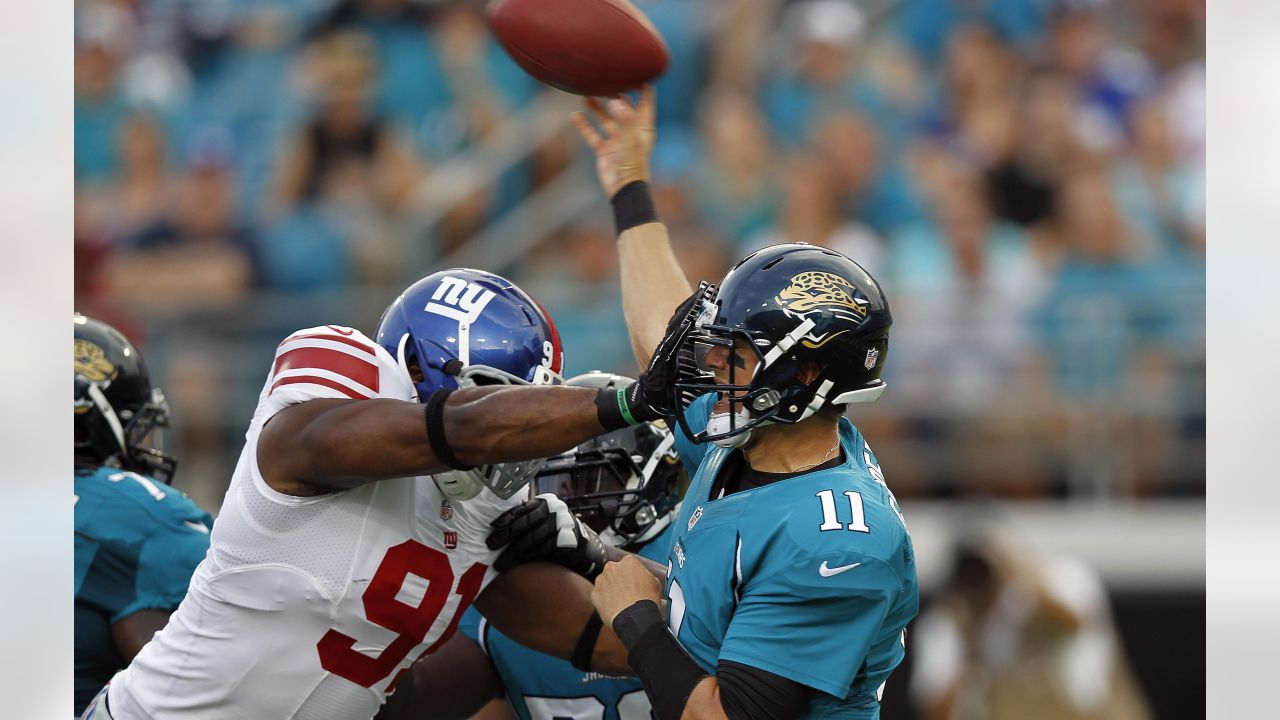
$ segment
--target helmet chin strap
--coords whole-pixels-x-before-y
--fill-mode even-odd
[[[474,470],[458,471],[457,469],[433,475],[432,479],[440,491],[448,500],[460,502],[472,499],[482,491],[485,486],[478,471]]]
[[[710,416],[706,429],[707,435],[714,435],[731,431],[731,425],[736,426],[744,425],[750,421],[750,411],[746,408],[742,408],[731,414],[727,412],[721,413],[715,413]],[[719,438],[712,441],[715,445],[724,448],[734,448],[741,447],[749,440],[754,428],[730,436]],[[770,422],[766,421],[762,425]]]

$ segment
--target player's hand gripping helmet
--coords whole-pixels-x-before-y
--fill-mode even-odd
[[[152,387],[146,365],[138,351],[126,337],[110,325],[77,313],[74,317],[74,447],[76,468],[116,467],[145,474],[163,482],[170,482],[176,469],[177,459],[145,444],[154,429],[168,427],[169,410],[161,390]]]
[[[563,360],[561,340],[548,314],[529,295],[499,275],[472,269],[449,269],[432,274],[411,285],[384,311],[374,339],[396,359],[399,366],[412,380],[418,401],[425,403],[437,389],[497,384],[559,384]],[[483,466],[467,471],[452,471],[434,476],[443,494],[453,500],[471,499],[486,486],[502,499],[509,497],[529,482],[542,460]]]
[[[657,536],[670,522],[679,506],[683,469],[674,447],[674,436],[664,425],[645,422],[588,440],[572,450],[547,460],[536,476],[537,493],[555,492],[577,516],[598,533],[606,544],[623,547],[642,544]],[[609,373],[594,371],[570,379],[565,384],[583,387],[615,389],[629,385],[633,379]]]
[[[891,316],[885,295],[876,281],[860,265],[836,251],[801,243],[772,246],[753,253],[736,265],[704,302],[703,312],[682,354],[686,368],[675,384],[679,423],[698,442],[712,441],[729,448],[745,444],[752,429],[766,423],[797,423],[827,406],[875,401],[886,387],[880,376],[886,357]],[[706,430],[696,434],[690,431],[683,412],[694,399],[711,391],[728,400],[728,410],[713,413]],[[706,363],[707,354],[716,346],[729,350],[728,383],[718,383]],[[754,353],[757,361],[749,374],[734,351]],[[808,382],[800,381],[801,370],[812,361],[820,372]]]

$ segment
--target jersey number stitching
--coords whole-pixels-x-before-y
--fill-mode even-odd
[[[317,644],[321,665],[326,670],[366,688],[386,679],[403,661],[414,647],[421,643],[445,606],[455,579],[448,557],[443,553],[411,539],[388,549],[362,597],[366,617],[370,622],[397,633],[397,637],[375,657],[355,649],[356,639],[334,629],[329,629]],[[443,634],[421,654],[430,654],[450,639],[456,630],[461,615],[478,594],[487,565],[475,562],[463,575],[455,592],[461,599]],[[427,581],[427,590],[418,606],[409,605],[396,597],[409,573]]]

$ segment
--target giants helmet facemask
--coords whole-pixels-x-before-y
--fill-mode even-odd
[[[374,339],[388,351],[413,382],[417,400],[425,404],[436,390],[496,384],[559,384],[564,355],[559,336],[547,312],[525,292],[501,276],[475,269],[451,269],[433,273],[410,286],[383,312]],[[452,500],[468,500],[486,487],[505,500],[529,482],[542,460],[481,466],[472,470],[441,473],[434,476],[443,493]]]
[[[75,465],[77,469],[89,469],[106,466],[142,473],[162,482],[171,482],[176,469],[176,458],[144,444],[155,429],[169,426],[169,410],[162,392],[151,385],[148,369],[135,346],[120,332],[105,323],[77,313],[74,317],[74,442]]]
[[[538,472],[536,483],[538,493],[553,492],[608,544],[624,548],[644,543],[657,536],[669,523],[679,505],[682,482],[685,478],[682,465],[674,449],[674,436],[665,426],[646,422],[599,436],[581,444],[575,449],[549,459]],[[565,384],[596,389],[626,387],[632,379],[604,372],[591,372],[568,380]]]
[[[675,385],[677,417],[685,431],[697,442],[713,441],[723,446],[739,446],[747,441],[749,431],[765,423],[798,423],[827,406],[876,401],[886,386],[880,378],[886,357],[889,332],[892,320],[886,297],[876,280],[854,261],[836,251],[802,243],[766,247],[739,262],[704,301],[702,314],[681,355],[683,370]],[[733,361],[728,363],[728,383],[718,383],[703,360],[714,347],[751,350],[759,360],[751,376],[746,378]],[[693,401],[711,391],[729,400],[728,413],[714,414],[706,430],[695,434],[689,430],[684,411]],[[807,383],[799,381],[800,370],[812,361],[820,372]]]

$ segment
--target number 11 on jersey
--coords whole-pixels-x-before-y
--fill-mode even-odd
[[[820,531],[838,531],[846,528],[838,519],[834,491],[829,489],[815,493],[820,501],[823,521],[819,527]],[[870,529],[865,523],[865,511],[861,494],[855,491],[846,491],[842,493],[848,498],[852,518],[846,530],[869,533]]]

